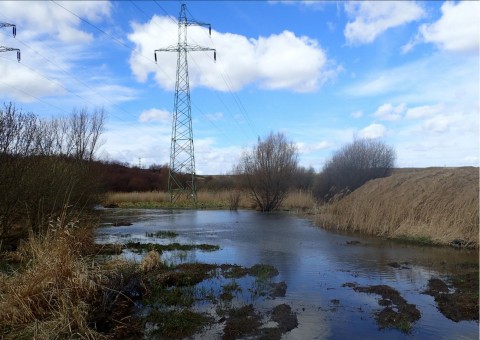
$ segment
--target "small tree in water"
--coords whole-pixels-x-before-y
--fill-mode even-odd
[[[298,153],[295,145],[287,140],[285,135],[281,133],[271,134],[263,141],[259,139],[257,145],[249,152],[245,152],[242,156],[236,168],[236,172],[240,177],[243,187],[247,189],[250,197],[257,205],[261,211],[271,211],[276,209],[282,203],[286,196],[294,174],[296,173],[298,162]]]

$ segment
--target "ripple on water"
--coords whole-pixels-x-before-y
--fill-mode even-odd
[[[421,293],[425,288],[429,278],[444,274],[448,265],[466,262],[478,263],[478,252],[457,251],[447,248],[411,246],[358,235],[334,233],[315,227],[309,221],[287,214],[262,214],[252,211],[210,211],[118,210],[105,218],[109,221],[128,218],[132,225],[128,226],[99,228],[97,241],[103,243],[117,242],[126,243],[131,239],[141,242],[171,242],[167,240],[153,240],[144,234],[160,230],[177,232],[176,243],[204,243],[217,244],[222,248],[214,252],[190,251],[180,256],[174,252],[166,252],[161,256],[168,261],[230,263],[249,267],[261,262],[275,266],[279,272],[276,282],[285,281],[287,285],[286,297],[279,299],[288,303],[297,314],[299,326],[283,337],[287,339],[301,339],[328,338],[337,339],[367,337],[371,339],[398,338],[410,338],[398,330],[379,330],[372,315],[379,310],[378,295],[356,292],[344,283],[356,283],[363,286],[384,284],[393,287],[410,303],[416,304],[421,313],[421,318],[413,326],[410,334],[417,338],[478,339],[478,323],[469,321],[456,323],[444,317],[437,309],[433,298]],[[140,262],[141,256],[125,250],[123,255]],[[198,336],[205,338],[213,334],[208,332]]]

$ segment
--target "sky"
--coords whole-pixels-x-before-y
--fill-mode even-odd
[[[298,147],[299,165],[320,171],[327,160],[340,148],[358,138],[376,138],[393,147],[397,155],[396,167],[479,166],[479,80],[480,2],[404,1],[186,1],[188,20],[212,24],[211,37],[206,27],[188,26],[188,43],[217,50],[215,62],[212,52],[193,51],[188,54],[190,88],[196,168],[197,174],[229,174],[242,155],[271,133],[281,132]],[[46,119],[67,115],[75,109],[86,108],[91,111],[103,106],[108,116],[97,157],[103,160],[123,162],[144,167],[169,163],[177,57],[175,52],[159,52],[155,63],[154,50],[178,44],[177,21],[182,1],[0,1],[0,22],[16,24],[17,36],[12,37],[12,28],[0,28],[0,45],[21,49],[21,61],[17,62],[15,52],[0,53],[0,104],[12,102],[20,109]]]

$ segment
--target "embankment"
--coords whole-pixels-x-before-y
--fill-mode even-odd
[[[436,244],[449,244],[455,240],[463,246],[479,248],[479,168],[469,167],[455,168],[398,169],[389,177],[370,181],[347,196],[333,203],[323,206],[316,217],[316,222],[323,227],[343,230],[356,231],[385,237],[404,238],[429,242]]]

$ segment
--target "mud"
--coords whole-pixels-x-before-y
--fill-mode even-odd
[[[375,319],[379,328],[395,328],[407,333],[411,330],[411,324],[419,320],[421,316],[421,314],[414,304],[410,304],[400,295],[398,291],[391,287],[386,285],[360,286],[354,283],[345,283],[343,287],[352,287],[357,292],[380,295],[381,299],[378,300],[378,304],[385,308],[375,313]]]
[[[478,269],[473,271],[461,274],[452,275],[447,278],[447,283],[439,278],[430,278],[427,288],[423,293],[433,296],[439,310],[444,316],[453,321],[457,322],[465,320],[479,320],[479,275]]]

